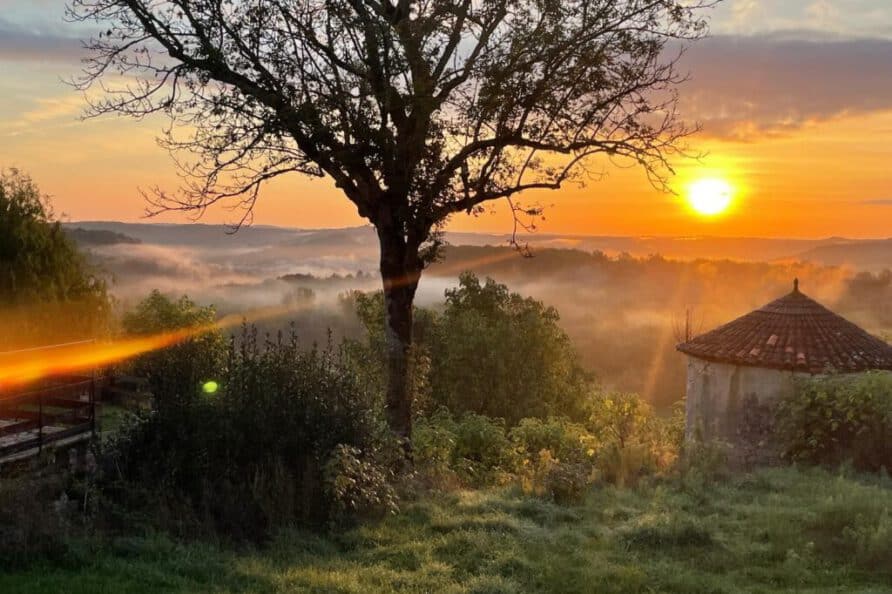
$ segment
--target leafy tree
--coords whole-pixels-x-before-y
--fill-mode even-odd
[[[558,311],[532,299],[509,292],[506,286],[489,279],[484,284],[471,272],[460,275],[458,288],[446,291],[446,307],[440,312],[417,308],[414,317],[416,339],[411,354],[413,372],[410,381],[413,403],[419,416],[445,406],[454,414],[473,413],[505,419],[511,426],[524,417],[568,416],[580,420],[585,419],[586,401],[593,379],[581,366],[569,338],[560,327]],[[366,331],[365,341],[348,341],[346,348],[350,358],[371,385],[383,385],[382,364],[385,327],[382,319],[384,300],[381,292],[365,294],[356,291],[350,298]]]
[[[53,217],[48,199],[28,176],[15,169],[0,172],[0,300],[3,335],[0,340],[8,346],[20,346],[51,341],[61,341],[94,336],[96,332],[106,330],[110,309],[105,281],[99,277]]]
[[[639,164],[658,187],[666,184],[668,161],[689,129],[676,120],[675,87],[680,78],[667,41],[700,37],[707,29],[700,11],[713,0],[451,0],[432,2],[405,0],[255,0],[71,0],[69,11],[74,20],[96,21],[103,32],[87,44],[92,54],[80,86],[85,90],[105,77],[122,73],[135,82],[125,91],[118,86],[92,107],[94,114],[113,112],[139,117],[163,111],[190,132],[188,137],[166,136],[167,147],[194,153],[184,166],[188,181],[181,194],[155,193],[155,206],[201,211],[218,201],[241,197],[248,217],[264,182],[290,172],[329,178],[377,229],[387,318],[388,414],[393,431],[408,438],[411,428],[409,353],[412,337],[412,304],[422,270],[437,252],[439,230],[454,213],[479,213],[487,201],[506,200],[516,217],[538,214],[538,209],[515,201],[523,190],[555,189],[596,176],[605,157]]]
[[[432,402],[446,406],[455,413],[468,411],[504,419],[511,425],[526,417],[564,416],[581,419],[592,378],[581,368],[568,336],[560,327],[558,311],[531,298],[525,298],[490,279],[483,284],[473,273],[461,274],[459,287],[446,292],[446,308],[438,320],[430,342]]]
[[[365,334],[361,340],[345,340],[343,346],[346,357],[368,385],[383,392],[387,385],[385,305],[384,293],[380,292],[367,293],[355,290],[341,296],[341,304],[345,311],[356,315]],[[411,372],[408,380],[409,392],[415,414],[422,414],[430,408],[430,361],[428,341],[437,319],[434,312],[421,308],[415,308],[413,315],[413,334],[416,338],[408,354]]]
[[[130,364],[131,372],[148,379],[152,390],[156,397],[156,405],[162,407],[189,404],[204,383],[219,378],[223,372],[227,351],[226,341],[219,329],[202,332],[185,341],[165,349],[142,355]],[[125,313],[122,320],[123,331],[131,335],[155,335],[185,328],[207,328],[217,320],[215,308],[198,306],[186,296],[174,300],[155,290],[133,309]]]

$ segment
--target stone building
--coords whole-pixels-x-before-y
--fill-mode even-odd
[[[799,291],[797,279],[792,292],[750,313],[677,346],[678,350],[687,356],[686,425],[688,438],[698,434],[702,438],[738,442],[766,428],[753,426],[774,402],[792,390],[796,376],[810,376],[828,373],[861,373],[871,370],[892,370],[892,346],[829,310]]]

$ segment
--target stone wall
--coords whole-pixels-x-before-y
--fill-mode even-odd
[[[689,439],[695,436],[705,440],[717,439],[734,443],[738,441],[748,433],[767,431],[768,427],[759,427],[759,414],[765,414],[766,408],[794,389],[795,372],[710,362],[689,356],[687,368],[686,433]]]

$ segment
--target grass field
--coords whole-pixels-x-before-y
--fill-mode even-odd
[[[842,476],[818,470],[775,469],[763,471],[709,487],[667,481],[624,491],[606,488],[593,491],[583,505],[568,508],[521,496],[509,490],[471,491],[426,498],[404,506],[402,514],[329,537],[289,531],[262,549],[243,550],[199,544],[175,544],[161,537],[118,540],[94,552],[78,546],[64,562],[38,565],[0,575],[0,592],[132,593],[167,592],[776,592],[892,592],[892,480]]]

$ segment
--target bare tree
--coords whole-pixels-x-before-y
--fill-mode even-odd
[[[177,157],[186,183],[175,195],[155,189],[150,195],[150,208],[201,211],[219,201],[240,200],[247,219],[265,181],[290,172],[330,178],[378,232],[388,332],[388,416],[392,429],[408,439],[412,427],[408,381],[413,299],[422,270],[437,252],[440,229],[454,213],[479,213],[485,201],[506,200],[516,217],[537,214],[537,209],[516,202],[523,190],[556,189],[597,176],[604,162],[590,159],[599,154],[639,164],[656,186],[664,186],[671,171],[668,160],[689,130],[676,118],[677,57],[668,42],[701,37],[707,28],[700,11],[715,1],[711,0],[72,0],[68,16],[77,21],[95,21],[103,31],[87,43],[90,54],[79,88],[100,87],[104,92],[89,114],[121,113],[139,118],[160,111],[173,119],[162,140]]]

